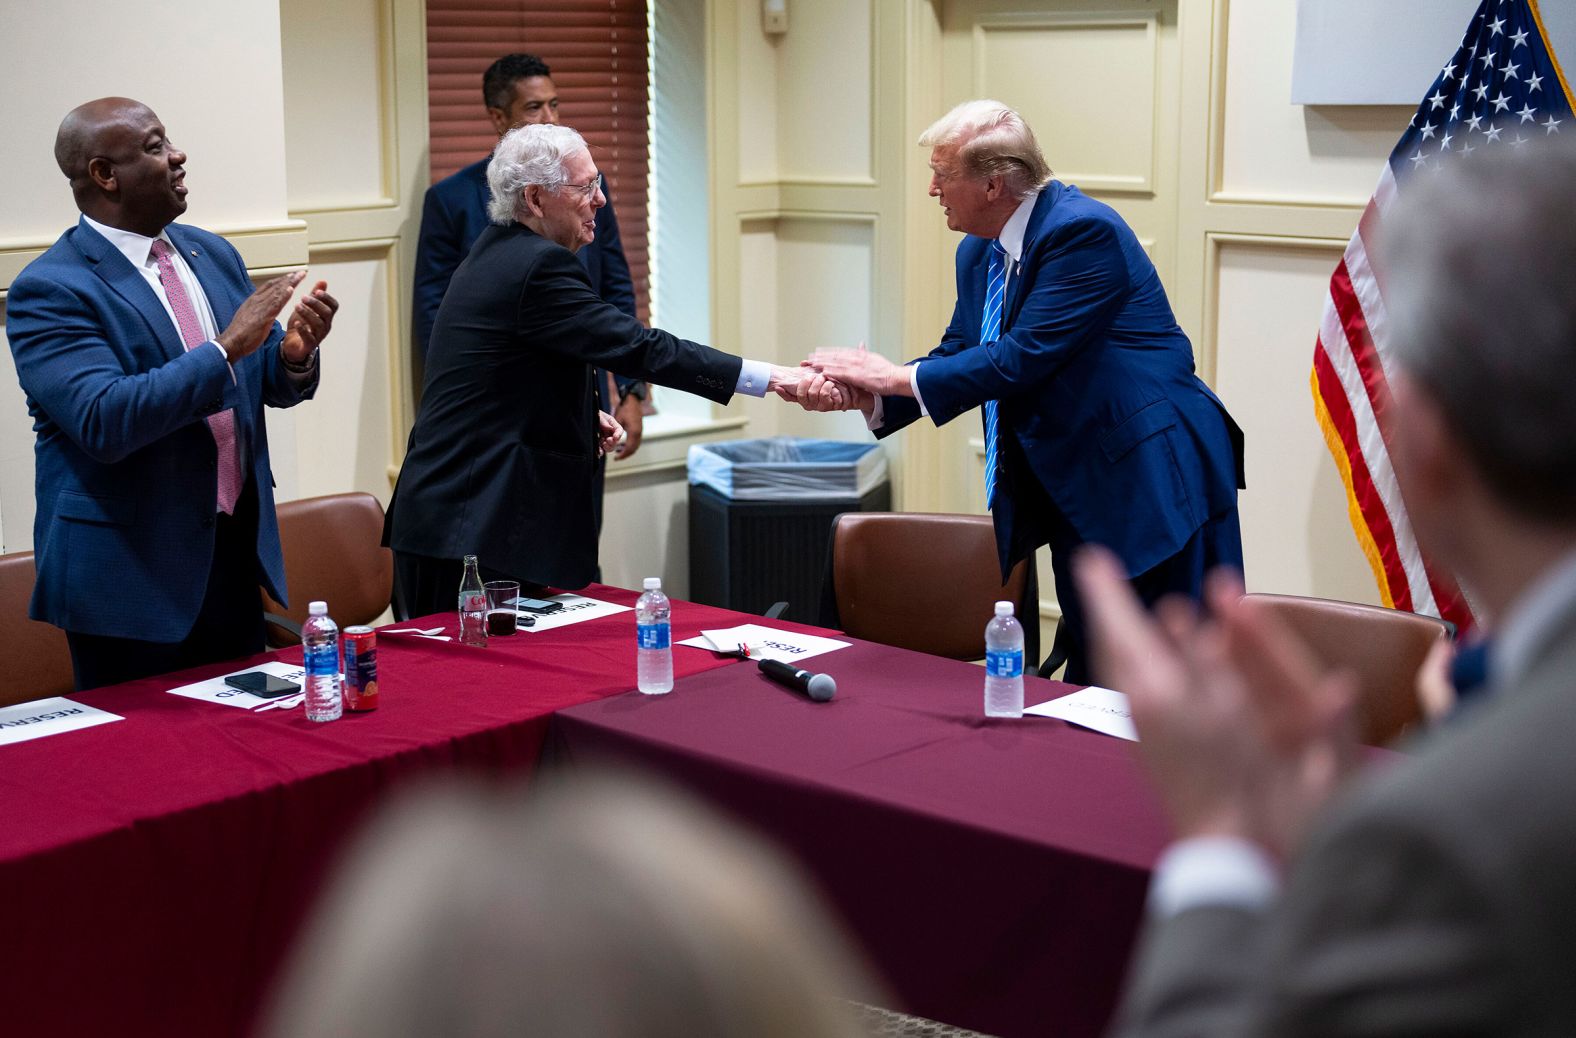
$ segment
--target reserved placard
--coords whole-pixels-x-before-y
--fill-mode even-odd
[[[747,645],[750,659],[770,659],[791,663],[850,646],[849,642],[751,624],[730,628],[703,631],[700,636],[682,641],[677,644],[722,652],[735,652]]]
[[[172,694],[218,704],[251,710],[275,701],[269,698],[257,696],[228,686],[223,681],[228,674],[168,690]],[[304,687],[304,671],[302,667],[277,661],[270,661],[254,667],[249,667],[230,673],[234,674],[255,671],[263,671],[293,682]]]
[[[22,742],[125,719],[120,716],[61,697],[51,697],[0,709],[0,745]]]
[[[1139,741],[1132,719],[1128,698],[1124,693],[1102,687],[1092,686],[1066,696],[1026,708],[1023,713],[1057,718],[1082,727],[1131,741]]]
[[[534,617],[535,625],[527,627],[522,624],[518,629],[521,633],[539,633],[614,614],[631,611],[631,607],[567,593],[551,596],[550,600],[564,604],[564,609],[548,614],[535,614],[522,610],[518,611],[521,618]]]

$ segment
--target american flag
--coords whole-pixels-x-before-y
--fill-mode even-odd
[[[1447,165],[1504,148],[1520,148],[1539,138],[1576,129],[1572,121],[1572,93],[1545,35],[1536,0],[1483,0],[1460,45],[1440,71],[1392,153],[1331,282],[1320,325],[1311,379],[1317,417],[1345,482],[1351,519],[1387,606],[1442,617],[1466,631],[1474,622],[1473,612],[1452,577],[1420,553],[1397,487],[1389,456],[1389,336],[1383,290],[1383,269],[1376,270],[1369,246],[1409,179],[1436,173]]]

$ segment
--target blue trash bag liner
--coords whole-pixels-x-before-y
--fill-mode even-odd
[[[884,483],[888,477],[888,461],[879,444],[789,437],[776,437],[694,445],[689,448],[687,463],[689,483],[707,486],[731,500],[762,501],[788,501],[840,499],[855,501]]]

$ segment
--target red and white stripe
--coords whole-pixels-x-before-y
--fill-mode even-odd
[[[1440,616],[1465,629],[1472,625],[1472,615],[1452,578],[1424,557],[1415,539],[1396,480],[1388,449],[1390,440],[1389,339],[1381,278],[1371,262],[1369,246],[1397,195],[1393,172],[1387,163],[1377,189],[1332,277],[1323,312],[1314,358],[1314,387],[1328,416],[1331,447],[1344,455],[1343,471],[1357,533],[1373,565],[1385,603],[1399,609]]]

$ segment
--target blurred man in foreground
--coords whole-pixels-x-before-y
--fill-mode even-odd
[[[1145,762],[1169,808],[1179,840],[1162,856],[1151,887],[1149,925],[1118,1029],[1131,1036],[1566,1035],[1576,1033],[1576,987],[1569,982],[1576,931],[1576,548],[1576,290],[1575,149],[1530,147],[1494,156],[1488,149],[1437,176],[1410,182],[1381,253],[1394,347],[1392,455],[1408,512],[1426,549],[1453,571],[1491,618],[1494,644],[1485,696],[1412,756],[1342,789],[1354,758],[1346,683],[1318,672],[1292,640],[1237,604],[1240,586],[1224,580],[1210,589],[1214,620],[1201,624],[1186,607],[1164,608],[1158,625],[1140,610],[1110,556],[1092,552],[1078,567],[1089,609],[1096,671],[1103,682],[1129,693]]]

